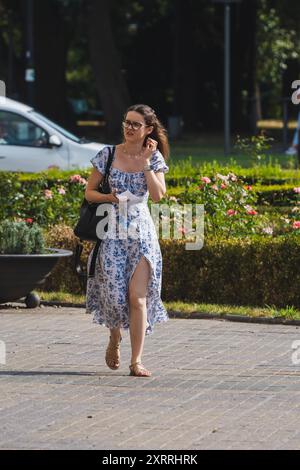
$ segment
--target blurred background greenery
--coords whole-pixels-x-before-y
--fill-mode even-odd
[[[7,85],[7,96],[35,106],[38,110],[79,135],[99,141],[117,141],[120,135],[120,122],[127,105],[139,102],[147,103],[155,109],[166,127],[170,128],[172,117],[181,125],[169,136],[176,144],[173,148],[173,157],[191,155],[201,159],[213,154],[222,157],[223,99],[224,10],[222,5],[209,0],[0,0],[0,62],[1,78]],[[291,83],[299,77],[300,4],[298,0],[244,0],[231,6],[231,106],[232,134],[255,134],[259,127],[258,122],[271,120],[276,124],[283,119],[284,106],[290,121],[296,121],[298,109],[291,101]],[[275,138],[275,153],[283,153],[282,130],[273,125],[267,132]],[[31,67],[35,74],[35,82],[25,82],[25,71]],[[292,138],[292,129],[288,129],[287,140]],[[31,58],[26,54],[30,48]]]

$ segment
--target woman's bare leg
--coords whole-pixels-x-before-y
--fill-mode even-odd
[[[106,361],[109,366],[113,368],[119,363],[120,355],[119,349],[115,349],[111,350],[111,348],[109,352],[108,353],[106,349]],[[121,329],[119,328],[112,328],[114,329],[110,329],[110,336],[109,345],[115,346],[119,344],[120,343],[121,333]]]
[[[131,347],[132,351],[131,356],[131,364],[141,360],[143,351],[144,342],[147,320],[146,298],[147,290],[150,274],[150,270],[149,263],[143,255],[136,268],[129,284],[129,299],[130,321],[130,331]]]
[[[115,343],[119,342],[121,334],[121,330],[119,326],[118,328],[116,328],[110,329],[110,333],[111,337],[113,343]]]

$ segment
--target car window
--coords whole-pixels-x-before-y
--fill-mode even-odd
[[[60,126],[43,115],[35,111],[29,111],[29,113],[43,121],[48,125],[59,132],[66,137],[78,143],[81,143],[81,139],[65,129]]]
[[[43,129],[31,121],[16,113],[5,111],[0,111],[0,145],[15,145],[37,147],[48,147],[48,133]]]

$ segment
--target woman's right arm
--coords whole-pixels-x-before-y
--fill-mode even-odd
[[[84,197],[89,202],[99,202],[97,203],[104,202],[119,202],[119,199],[115,196],[116,190],[113,190],[111,193],[105,194],[98,191],[99,186],[102,181],[104,177],[98,170],[94,167],[88,179]]]

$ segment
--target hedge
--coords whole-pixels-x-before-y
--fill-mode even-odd
[[[284,307],[288,305],[300,306],[299,286],[300,278],[300,241],[298,237],[257,238],[240,240],[234,239],[227,241],[207,241],[201,251],[187,251],[184,247],[184,242],[180,241],[176,242],[172,241],[161,243],[163,258],[163,297],[167,300],[179,300],[191,302],[200,302],[243,305],[262,306],[271,304],[277,307]]]
[[[261,185],[253,186],[252,191],[258,196],[257,204],[262,205],[267,203],[273,206],[286,206],[295,204],[299,198],[299,195],[294,191],[295,185],[289,184],[282,185]],[[175,187],[167,187],[167,196],[174,196],[180,198],[184,201],[185,197],[185,187],[181,186]]]
[[[300,308],[299,286],[300,282],[300,237],[294,236],[289,237],[265,238],[259,237],[218,241],[206,240],[201,251],[185,250],[185,240],[160,240],[160,244],[163,258],[162,299],[166,301],[180,301],[260,306],[271,305],[282,307],[290,305]],[[73,266],[74,257],[61,260],[46,281],[43,290],[63,290],[73,293],[82,293],[79,280]],[[74,251],[77,240],[69,226],[55,226],[46,234],[47,246],[70,249]],[[88,254],[93,247],[93,243],[85,242],[82,258],[85,267]]]
[[[274,185],[283,185],[287,184],[296,186],[300,185],[300,169],[285,169],[278,167],[268,167],[268,166],[244,168],[237,166],[227,166],[221,165],[217,162],[208,163],[204,163],[200,166],[191,164],[187,159],[177,164],[167,162],[170,169],[165,175],[166,182],[169,187],[187,186],[193,183],[197,183],[202,176],[207,176],[211,177],[215,171],[224,174],[229,172],[233,172],[244,180],[245,184]],[[56,169],[48,170],[37,173],[24,173],[0,171],[0,185],[3,178],[5,180],[15,178],[25,187],[34,186],[42,180],[47,188],[51,188],[59,179],[61,183],[67,182],[74,173],[79,173],[82,177],[87,179],[92,169],[92,164],[90,168],[78,170],[60,170]]]

